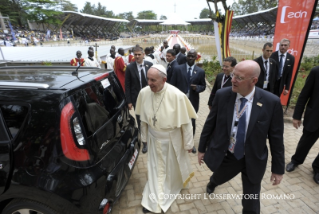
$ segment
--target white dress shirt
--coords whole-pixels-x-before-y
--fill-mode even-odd
[[[246,115],[246,127],[245,129],[247,134],[247,130],[249,123],[251,112],[253,100],[253,97],[255,93],[255,87],[254,87],[251,93],[246,96],[245,97],[247,100],[246,104],[247,106],[246,111],[245,109]],[[231,132],[232,136],[234,133],[234,138],[236,139],[237,132],[235,133],[233,132],[234,128],[234,126],[236,119],[236,104],[237,102],[238,110],[240,110],[241,100],[239,99],[243,97],[243,96],[238,93],[237,94],[237,95],[234,108],[233,115],[233,119],[231,128]],[[246,134],[245,136],[245,141],[246,139]],[[237,128],[236,131],[238,130]]]

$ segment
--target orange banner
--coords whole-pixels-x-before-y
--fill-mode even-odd
[[[282,105],[288,105],[297,72],[299,65],[307,39],[307,38],[316,4],[317,4],[317,0],[304,0],[300,1],[292,0],[279,0],[276,23],[274,39],[273,43],[276,50],[279,50],[279,44],[281,39],[286,38],[290,40],[290,47],[287,52],[291,54],[295,57],[295,62],[293,70],[292,78],[291,78],[289,94],[285,95],[282,94],[280,98]]]

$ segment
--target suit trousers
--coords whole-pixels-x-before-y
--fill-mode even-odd
[[[281,79],[276,80],[274,88],[274,94],[278,96],[279,98],[281,96],[282,90],[280,93],[279,91],[281,80],[283,78],[279,78]]]
[[[195,135],[196,127],[196,119],[192,119],[194,118],[190,119],[192,120],[193,132],[193,137]]]
[[[311,132],[307,131],[304,127],[303,132],[303,134],[300,139],[297,146],[295,154],[292,156],[291,161],[295,164],[303,164],[303,163],[311,148],[318,139],[319,137],[319,130],[318,128],[315,132]],[[319,153],[313,162],[312,165],[312,166],[315,173],[319,173]]]
[[[213,174],[209,180],[216,185],[220,185],[228,181],[234,177],[241,172],[241,174],[243,185],[243,194],[242,201],[243,209],[242,214],[260,214],[260,199],[261,181],[257,184],[250,181],[247,175],[245,163],[245,157],[239,160],[238,161],[233,154],[228,151],[226,156],[225,156],[223,161],[217,170]]]

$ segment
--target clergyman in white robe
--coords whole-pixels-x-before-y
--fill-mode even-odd
[[[85,66],[88,67],[94,67],[101,68],[100,64],[96,59],[95,57],[89,57],[85,59]]]
[[[171,194],[175,195],[180,194],[181,189],[186,187],[194,173],[191,166],[188,150],[192,149],[194,144],[191,118],[197,118],[196,112],[186,95],[172,85],[165,83],[163,89],[158,92],[152,92],[149,86],[142,89],[137,99],[135,114],[140,115],[141,125],[141,134],[142,142],[147,142],[148,148],[148,160],[147,164],[148,174],[148,180],[143,191],[142,206],[152,212],[156,213],[166,212],[174,201],[175,197],[166,197]]]

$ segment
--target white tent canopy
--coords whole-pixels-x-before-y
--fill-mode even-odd
[[[191,24],[189,23],[188,23],[181,19],[176,13],[172,13],[168,18],[169,19],[165,20],[162,24],[161,22],[160,25],[181,25],[185,26]]]

